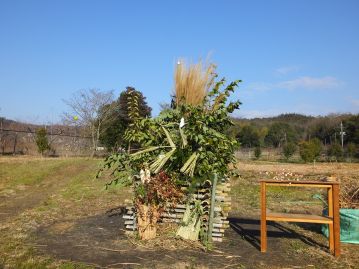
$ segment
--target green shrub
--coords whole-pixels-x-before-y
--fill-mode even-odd
[[[283,146],[282,152],[286,159],[287,160],[295,153],[297,149],[297,145],[294,143],[290,142]]]
[[[358,155],[358,150],[357,146],[353,143],[349,143],[347,146],[347,154],[350,159],[351,159],[357,155]]]
[[[38,152],[42,155],[46,150],[50,150],[50,145],[47,137],[47,133],[45,128],[41,128],[36,131],[36,136],[35,141],[38,148]]]
[[[328,150],[328,156],[333,157],[334,157],[338,160],[339,159],[343,156],[343,151],[341,145],[337,144],[339,143],[333,143],[335,144],[331,144]]]
[[[306,162],[312,162],[316,160],[319,157],[322,150],[322,144],[319,139],[315,138],[309,141],[303,141],[300,143],[299,144],[299,150],[301,158]]]
[[[262,152],[261,151],[261,147],[259,146],[257,146],[254,151],[255,158],[258,159],[260,158]]]

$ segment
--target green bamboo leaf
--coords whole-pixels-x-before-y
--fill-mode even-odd
[[[166,136],[169,143],[172,148],[176,148],[176,147],[168,131],[165,127],[162,126],[162,128],[164,131]]]
[[[198,153],[196,152],[194,152],[189,158],[186,162],[182,167],[180,170],[180,172],[191,175],[193,175],[194,169],[196,165],[196,162],[198,157]]]
[[[165,157],[159,158],[154,162],[150,165],[150,170],[154,172],[154,173],[158,173],[166,163],[173,154],[174,153],[176,149],[174,148],[168,152],[163,156]]]
[[[136,152],[130,155],[135,156],[140,155],[145,153],[157,150],[161,148],[160,146],[152,146],[154,147],[150,147],[146,149]]]

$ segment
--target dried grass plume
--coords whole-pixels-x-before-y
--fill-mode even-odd
[[[176,65],[174,77],[175,85],[175,96],[176,104],[178,105],[182,103],[194,105],[199,105],[203,103],[203,101],[207,94],[209,89],[213,85],[216,75],[215,73],[216,65],[207,62],[203,63],[201,59],[199,62],[194,64],[192,63],[188,64],[181,58]]]

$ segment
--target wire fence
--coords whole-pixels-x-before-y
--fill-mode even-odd
[[[56,130],[48,130],[52,127],[47,128],[47,135],[49,139],[49,144],[51,148],[48,154],[50,155],[65,156],[86,156],[90,154],[92,147],[92,137],[75,133],[81,130],[72,129],[63,131],[58,129]],[[16,154],[37,155],[38,151],[36,143],[36,129],[31,129],[28,126],[27,129],[4,128],[0,128],[0,155]],[[70,131],[73,131],[75,134],[71,134]]]
[[[47,132],[47,135],[52,136],[62,136],[66,137],[81,138],[90,139],[93,137],[88,136],[74,135],[70,134],[58,133],[52,133]],[[20,130],[6,129],[2,128],[4,129],[0,129],[0,135],[2,132],[6,132],[23,133],[32,134],[36,134],[36,131],[30,130],[32,129],[26,130]]]

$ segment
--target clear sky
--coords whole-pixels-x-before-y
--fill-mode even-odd
[[[159,102],[169,102],[173,83],[173,72],[177,57],[184,57],[194,60],[205,58],[210,52],[212,60],[218,65],[218,75],[226,77],[228,81],[236,79],[244,80],[235,95],[244,103],[235,116],[244,117],[267,116],[288,112],[316,115],[347,112],[359,113],[359,1],[302,0],[294,1],[209,1],[78,1],[32,1],[0,0],[0,116],[30,122],[44,123],[58,121],[66,107],[62,100],[67,99],[78,89],[95,88],[106,90],[114,90],[116,95],[127,86],[133,86],[144,93],[155,114],[159,113]]]

